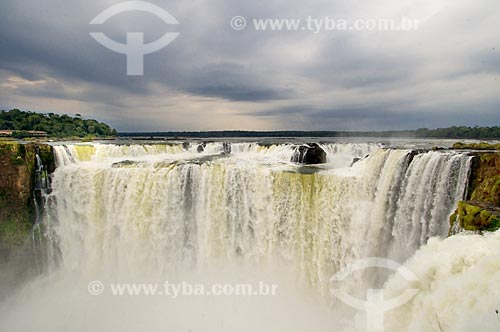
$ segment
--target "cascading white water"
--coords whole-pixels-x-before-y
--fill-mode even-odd
[[[217,155],[224,152],[225,143],[192,143],[184,144],[180,143],[166,144],[124,144],[120,145],[110,144],[79,144],[56,146],[58,150],[65,149],[64,153],[60,152],[56,154],[58,165],[67,165],[79,161],[87,161],[102,162],[127,159],[131,160],[139,158],[158,157],[173,160],[179,160],[197,158],[201,156]],[[251,142],[249,143],[230,143],[230,153],[235,156],[241,155],[259,158],[265,158],[269,161],[280,162],[289,162],[296,150],[296,144],[272,144],[264,145],[257,143]],[[363,158],[381,146],[380,144],[370,143],[360,143],[354,144],[348,143],[320,144],[327,154],[328,163],[334,163],[334,167],[346,167],[352,164],[354,158]]]
[[[220,156],[200,162],[200,154],[182,150],[182,145],[119,146],[106,144],[55,146],[57,161],[62,165],[55,173],[53,184],[58,216],[57,237],[64,264],[72,266],[115,264],[116,268],[141,264],[146,268],[160,269],[189,260],[196,264],[210,264],[212,260],[246,259],[260,261],[276,256],[292,263],[307,281],[324,292],[330,275],[349,260],[374,254],[406,259],[430,237],[446,235],[448,215],[462,195],[466,180],[469,157],[455,153],[429,152],[416,155],[408,168],[410,150],[379,149],[368,158],[347,169],[330,168],[311,174],[300,174],[298,166],[288,162],[294,150],[290,145],[264,147],[242,143],[232,146],[232,156]],[[348,144],[337,146],[332,144],[328,150],[330,159],[335,160],[337,151],[342,160],[347,159]],[[372,146],[353,145],[350,159],[364,155]],[[204,151],[206,156],[221,151],[221,144],[214,143]],[[136,163],[119,163],[132,158]]]
[[[53,176],[53,196],[57,203],[53,215],[57,221],[50,229],[49,239],[58,250],[52,253],[53,273],[78,272],[88,278],[105,275],[121,278],[159,277],[193,270],[202,271],[207,267],[244,264],[258,268],[267,264],[281,264],[290,269],[300,282],[324,298],[329,298],[329,277],[356,259],[374,256],[391,258],[402,262],[434,236],[446,236],[449,214],[463,195],[471,157],[461,153],[438,151],[413,154],[411,150],[381,148],[375,144],[323,144],[328,163],[318,167],[304,167],[290,162],[296,147],[291,144],[263,146],[253,143],[233,143],[229,154],[225,152],[223,143],[209,143],[200,151],[195,143],[188,147],[178,144],[127,145],[97,144],[58,145],[54,147],[59,166]],[[355,289],[360,280],[353,280],[343,287]],[[352,165],[353,158],[364,158]],[[275,330],[269,326],[261,330]]]
[[[395,242],[391,248],[390,257],[395,258],[406,259],[421,246],[425,244],[431,237],[437,234],[443,236],[449,231],[448,219],[455,208],[458,200],[462,200],[467,182],[470,159],[459,155],[450,155],[443,157],[440,153],[433,152],[417,155],[409,167],[402,185],[398,194],[397,207],[394,218],[392,234]]]
[[[371,144],[363,143],[337,143],[333,144],[321,144],[321,146],[327,154],[327,161],[335,167],[337,168],[350,166],[353,162],[353,158],[362,158],[367,156],[378,148],[382,147],[382,144],[369,143]]]

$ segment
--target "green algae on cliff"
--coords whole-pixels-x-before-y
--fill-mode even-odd
[[[500,150],[500,143],[498,144],[491,144],[486,142],[474,143],[466,143],[458,142],[453,144],[452,149],[460,149],[481,150]]]
[[[469,200],[491,204],[495,206],[500,206],[500,153],[491,153],[485,152],[474,157],[472,164],[472,169],[469,188]]]
[[[479,183],[479,185],[473,192],[471,196],[471,200],[475,201],[486,202],[496,206],[500,206],[500,174],[485,179]]]
[[[476,153],[472,162],[467,201],[459,202],[458,207],[454,214],[450,217],[450,234],[454,233],[457,227],[457,222],[461,229],[478,232],[489,231],[495,231],[500,229],[500,153],[486,152]]]
[[[0,255],[4,254],[8,252],[10,248],[17,247],[23,245],[31,228],[30,220],[28,215],[15,216],[15,218],[0,222]]]
[[[500,228],[500,208],[493,208],[490,206],[476,202],[465,202],[461,201],[458,205],[456,221],[457,219],[460,225],[463,230],[482,232],[483,231],[494,231]]]
[[[55,169],[55,163],[52,146],[43,144],[29,143],[24,143],[13,141],[0,141],[0,171],[2,175],[0,178],[0,256],[8,256],[9,252],[17,247],[22,245],[27,237],[34,221],[35,209],[34,197],[35,181],[35,172],[37,165],[36,156],[37,152],[39,156],[49,173]]]

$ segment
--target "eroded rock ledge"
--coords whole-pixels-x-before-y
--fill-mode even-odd
[[[461,230],[465,230],[477,232],[492,231],[497,231],[500,227],[500,152],[473,152],[474,157],[472,161],[468,190],[465,201],[459,202],[458,207],[454,214],[450,218],[450,234],[454,234]]]

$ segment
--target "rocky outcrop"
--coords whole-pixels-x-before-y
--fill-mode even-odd
[[[42,162],[46,167],[43,174],[54,171],[55,167],[55,163],[53,151],[51,146],[43,144],[33,143],[23,144],[18,142],[8,141],[0,142],[0,257],[4,258],[9,255],[9,250],[22,244],[34,220],[36,192],[37,188],[35,178],[36,172],[43,172],[37,166],[36,154],[38,154]]]
[[[491,204],[496,206],[500,206],[500,153],[489,153],[485,152],[483,153],[476,153],[472,161],[471,174],[468,191],[470,194],[468,198],[472,200]]]
[[[226,142],[224,142],[223,145],[223,154],[231,154],[232,148],[230,143]]]
[[[500,150],[500,144],[490,144],[485,142],[477,143],[471,143],[467,144],[467,143],[458,142],[454,144],[453,144],[452,148],[454,149],[458,149],[479,150]]]
[[[464,201],[459,202],[457,212],[450,217],[450,221],[452,225],[457,222],[458,222],[461,229],[469,231],[481,232],[488,231],[495,231],[500,228],[500,208],[484,203],[472,201],[464,202]]]
[[[303,164],[319,164],[326,163],[327,160],[326,153],[317,143],[313,143],[309,144],[305,144],[300,146],[296,148],[295,152],[292,157],[290,161]]]
[[[197,152],[200,153],[204,152],[206,145],[206,143],[203,143],[199,144],[197,148]]]
[[[466,201],[459,202],[458,207],[454,214],[450,218],[450,235],[462,230],[474,231],[480,233],[486,231],[497,231],[500,227],[500,153],[492,152],[475,152],[472,162]]]

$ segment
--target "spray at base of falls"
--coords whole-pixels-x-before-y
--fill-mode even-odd
[[[387,283],[385,289],[385,294],[387,298],[398,294],[408,288],[417,288],[420,292],[410,303],[387,313],[385,331],[389,332],[406,331],[414,332],[427,331],[451,331],[455,332],[478,331],[498,331],[500,324],[494,310],[500,309],[500,244],[500,231],[482,236],[478,235],[456,235],[445,240],[431,239],[428,244],[420,249],[405,265],[419,277],[419,282],[410,283],[398,275],[394,275]]]

